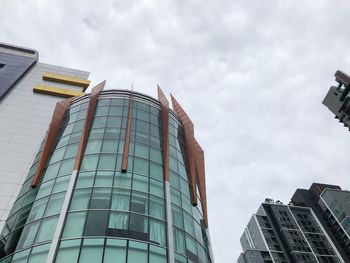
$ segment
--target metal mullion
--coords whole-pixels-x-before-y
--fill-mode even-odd
[[[107,236],[104,237],[103,249],[102,258],[102,262],[100,263],[104,262],[105,248],[106,248],[107,240]]]
[[[80,246],[78,255],[78,259],[77,262],[79,262],[81,254],[81,252],[83,244],[84,238],[82,238],[84,237],[80,238]]]

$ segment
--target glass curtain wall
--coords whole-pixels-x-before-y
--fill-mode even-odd
[[[44,144],[42,144],[15,203],[6,222],[6,226],[1,235],[1,254],[4,258],[0,260],[1,263],[10,262],[18,262],[38,263],[46,261],[47,256],[56,226],[66,192],[68,183],[72,174],[74,161],[76,156],[87,108],[88,103],[84,100],[76,104],[66,111],[61,127],[48,161],[44,170],[41,181],[37,187],[33,189],[31,183],[37,167],[41,153]]]
[[[74,190],[57,257],[56,262],[86,262],[148,262],[163,263],[167,262],[165,209],[163,171],[162,173],[161,131],[160,112],[159,108],[134,100],[132,105],[131,134],[128,161],[128,169],[126,173],[121,173],[121,166],[129,106],[129,99],[115,98],[104,99],[100,98],[98,102],[81,166]]]
[[[196,208],[191,203],[186,148],[182,126],[172,111],[169,111],[169,143],[170,194],[166,197],[163,174],[161,111],[159,103],[148,97],[135,93],[131,109],[131,129],[127,172],[121,172],[130,101],[128,92],[122,93],[101,92],[94,115],[82,161],[73,190],[55,257],[57,263],[75,262],[134,263],[166,263],[168,256],[166,213],[165,198],[171,198],[172,229],[174,240],[175,262],[180,263],[210,262],[209,247],[199,195]],[[44,170],[41,182],[34,190],[30,187],[40,156],[41,148],[37,156],[6,223],[6,227],[0,237],[0,262],[35,263],[45,262],[48,254],[72,173],[89,104],[89,97],[87,96],[75,101],[66,112],[53,150]]]
[[[189,182],[187,164],[187,155],[185,149],[185,141],[183,128],[175,117],[170,114],[169,123],[169,158],[171,197],[171,206],[175,254],[175,263],[196,262],[211,262],[209,254],[209,246],[203,219],[203,215],[200,204],[201,204],[199,196],[197,196],[197,208],[191,204]],[[198,188],[196,193],[199,193]]]

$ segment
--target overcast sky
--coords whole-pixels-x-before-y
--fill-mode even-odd
[[[0,0],[0,41],[38,49],[42,62],[87,70],[91,72],[90,78],[94,84],[107,79],[107,88],[128,89],[133,81],[135,90],[156,96],[156,83],[160,85],[168,96],[171,91],[194,121],[196,137],[206,152],[206,169],[209,210],[209,223],[214,255],[216,262],[235,262],[241,251],[239,239],[249,219],[266,197],[288,202],[296,188],[307,188],[314,182],[337,184],[344,188],[349,189],[349,174],[350,132],[335,120],[333,115],[321,103],[329,87],[335,84],[333,75],[338,68],[350,74],[350,47],[349,24],[350,2],[346,0],[282,0],[170,1],[88,1]]]

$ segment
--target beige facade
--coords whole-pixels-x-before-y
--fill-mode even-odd
[[[30,57],[35,57],[37,61],[11,89],[0,100],[0,232],[4,225],[4,223],[13,204],[34,158],[48,128],[56,102],[62,100],[62,97],[37,93],[33,93],[33,88],[38,85],[54,87],[59,90],[63,90],[83,91],[82,87],[75,84],[71,84],[47,81],[42,78],[45,73],[52,73],[84,80],[88,78],[89,72],[61,67],[54,65],[45,64],[38,61],[38,53],[32,50],[28,50],[5,44],[0,44],[0,53],[12,54],[17,56]],[[0,75],[0,77],[7,78]]]

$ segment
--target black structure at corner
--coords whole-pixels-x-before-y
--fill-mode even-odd
[[[331,86],[327,94],[322,103],[327,106],[329,110],[335,114],[335,118],[339,119],[339,122],[343,123],[346,128],[347,126],[350,130],[350,99],[349,95],[350,89],[350,76],[338,70],[335,74],[335,79],[338,84],[337,86]]]
[[[312,209],[318,219],[332,241],[334,246],[336,247],[341,256],[346,262],[350,262],[350,246],[349,233],[346,233],[348,229],[344,225],[344,221],[349,216],[347,211],[350,205],[345,201],[350,198],[350,192],[342,190],[339,186],[326,184],[313,183],[309,189],[297,189],[292,198],[291,203],[298,206],[308,207]],[[321,198],[322,193],[323,194],[333,195],[334,200],[330,201],[330,202]],[[339,194],[346,198],[339,198],[333,194]],[[342,218],[341,222],[337,217]],[[338,213],[334,213],[335,211],[339,211]]]

